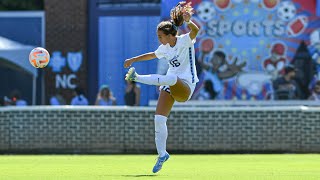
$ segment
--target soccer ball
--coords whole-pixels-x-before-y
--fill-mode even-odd
[[[198,16],[199,17],[201,21],[207,22],[215,17],[216,12],[214,6],[213,2],[205,1],[203,2],[198,6],[196,11]]]
[[[50,60],[50,55],[47,50],[41,47],[37,47],[32,50],[29,55],[29,61],[33,67],[34,66],[36,68],[43,68],[47,66]]]
[[[284,21],[288,21],[293,18],[296,14],[296,8],[293,2],[289,1],[282,1],[277,10],[277,15],[280,19]]]

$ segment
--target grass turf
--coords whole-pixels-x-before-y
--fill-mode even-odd
[[[272,155],[174,155],[164,164],[163,168],[159,173],[155,174],[151,172],[156,156],[150,155],[31,155],[24,156],[16,155],[0,156],[0,179],[33,179],[123,179],[195,179],[199,180],[206,179],[265,179],[298,180],[320,179],[320,155],[313,154],[299,155],[294,154]]]

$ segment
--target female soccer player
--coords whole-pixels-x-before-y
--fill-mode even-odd
[[[156,85],[160,86],[160,93],[156,109],[155,118],[155,140],[157,151],[159,155],[158,159],[153,169],[154,174],[162,168],[162,164],[169,159],[170,156],[166,150],[166,140],[168,136],[166,122],[168,116],[175,101],[184,102],[190,99],[197,83],[199,81],[197,75],[195,63],[195,56],[194,43],[199,29],[190,19],[192,15],[192,10],[191,3],[180,2],[178,5],[171,10],[171,21],[164,21],[158,24],[157,31],[158,38],[161,44],[156,51],[144,54],[125,60],[124,65],[125,68],[130,67],[134,62],[150,60],[156,58],[164,58],[168,60],[169,68],[166,75],[150,74],[152,75],[138,75],[133,67],[131,67],[126,75],[126,80],[138,82],[151,85]],[[185,21],[191,30],[189,33],[178,36],[177,33],[178,29]]]

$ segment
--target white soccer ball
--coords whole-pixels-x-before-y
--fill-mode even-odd
[[[43,68],[47,66],[50,60],[50,55],[47,50],[41,47],[37,47],[32,50],[29,55],[29,61],[33,67],[34,66],[36,68]]]
[[[216,11],[214,7],[214,4],[213,3],[208,1],[203,1],[205,2],[200,3],[198,6],[196,11],[197,15],[201,21],[207,22],[215,17],[216,13]]]
[[[293,18],[296,14],[296,8],[293,2],[289,1],[285,1],[281,2],[277,10],[277,15],[280,19],[284,21],[288,21]]]

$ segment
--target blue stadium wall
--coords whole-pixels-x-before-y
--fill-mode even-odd
[[[159,44],[155,33],[156,27],[160,19],[160,6],[148,7],[136,7],[124,8],[118,7],[107,8],[99,7],[99,0],[88,1],[89,18],[88,37],[88,57],[89,61],[88,66],[88,96],[91,101],[95,99],[100,86],[103,84],[108,84],[117,100],[117,104],[122,105],[124,104],[124,95],[126,84],[124,77],[127,69],[123,68],[123,63],[125,59],[144,53],[156,50]],[[141,105],[147,105],[149,100],[157,98],[157,92],[154,86],[141,85]],[[134,65],[139,73],[143,74],[156,73],[157,60],[153,60],[148,62],[138,63]]]
[[[4,17],[4,16],[0,18],[0,19],[1,28],[0,35],[7,38],[27,45],[42,46],[44,45],[44,40],[42,34],[42,19],[39,17]]]
[[[104,16],[99,18],[99,62],[98,66],[99,82],[99,87],[103,84],[108,84],[117,100],[117,104],[124,105],[124,95],[126,84],[124,79],[127,69],[123,68],[123,63],[125,59],[139,55],[148,52],[156,50],[158,44],[155,30],[159,20],[159,16],[153,16],[149,17],[143,16]],[[147,61],[148,62],[136,63],[133,65],[140,74],[145,74],[156,73],[157,60]],[[156,97],[156,90],[154,86],[149,86],[141,84],[141,105],[148,105],[149,98]]]

